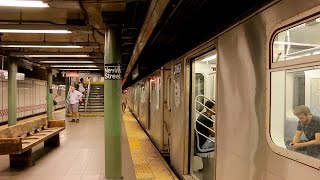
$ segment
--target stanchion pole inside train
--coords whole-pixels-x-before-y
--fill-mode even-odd
[[[105,139],[105,175],[106,179],[122,179],[122,173],[121,132],[122,113],[121,108],[121,66],[120,37],[120,30],[117,25],[113,25],[109,26],[109,23],[105,35],[104,63],[104,117]]]
[[[48,120],[52,120],[53,116],[52,117],[53,107],[53,97],[52,80],[52,71],[51,69],[47,69],[47,116]]]
[[[17,65],[15,61],[16,60],[11,59],[9,62],[8,75],[8,125],[11,126],[16,124],[17,122],[17,105],[16,101],[17,93]]]

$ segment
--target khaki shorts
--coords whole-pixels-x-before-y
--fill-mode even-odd
[[[78,112],[79,104],[80,103],[75,103],[77,104],[69,104],[69,112],[72,113],[77,113]]]

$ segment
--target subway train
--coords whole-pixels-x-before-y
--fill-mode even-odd
[[[309,154],[302,148],[293,150],[286,142],[291,140],[297,131],[298,119],[294,114],[294,110],[297,106],[304,105],[311,111],[312,116],[320,116],[320,0],[283,0],[270,3],[222,32],[177,58],[164,65],[156,71],[128,88],[128,106],[131,111],[159,151],[165,156],[169,156],[168,161],[171,167],[182,180],[191,175],[194,179],[227,180],[320,180],[320,147],[317,154]],[[215,133],[213,137],[206,136],[207,140],[213,141],[213,148],[209,149],[199,146],[199,132],[196,125],[199,115],[208,110],[205,106],[206,101],[214,102],[216,107],[215,115],[211,118]],[[307,139],[303,133],[300,140]]]

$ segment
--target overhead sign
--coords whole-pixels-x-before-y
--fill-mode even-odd
[[[122,79],[121,74],[121,65],[119,64],[105,64],[104,68],[105,72],[104,70],[105,75],[104,76],[105,80],[120,80]]]
[[[0,79],[4,79],[7,80],[8,78],[8,71],[6,70],[0,70]],[[25,74],[23,73],[17,73],[16,75],[16,79],[19,80],[24,80],[25,78]]]
[[[78,71],[66,71],[66,77],[80,77],[80,75]]]
[[[101,73],[95,73],[88,71],[80,71],[80,77],[103,77],[103,74]]]

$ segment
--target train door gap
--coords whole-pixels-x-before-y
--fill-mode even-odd
[[[217,55],[215,49],[202,55],[192,60],[190,64],[191,68],[190,76],[191,80],[190,91],[191,92],[190,97],[191,98],[189,108],[190,106],[190,148],[191,150],[189,160],[190,173],[196,180],[212,180],[214,177],[214,161],[215,139],[214,129],[215,125],[214,108],[216,96],[216,73]]]

